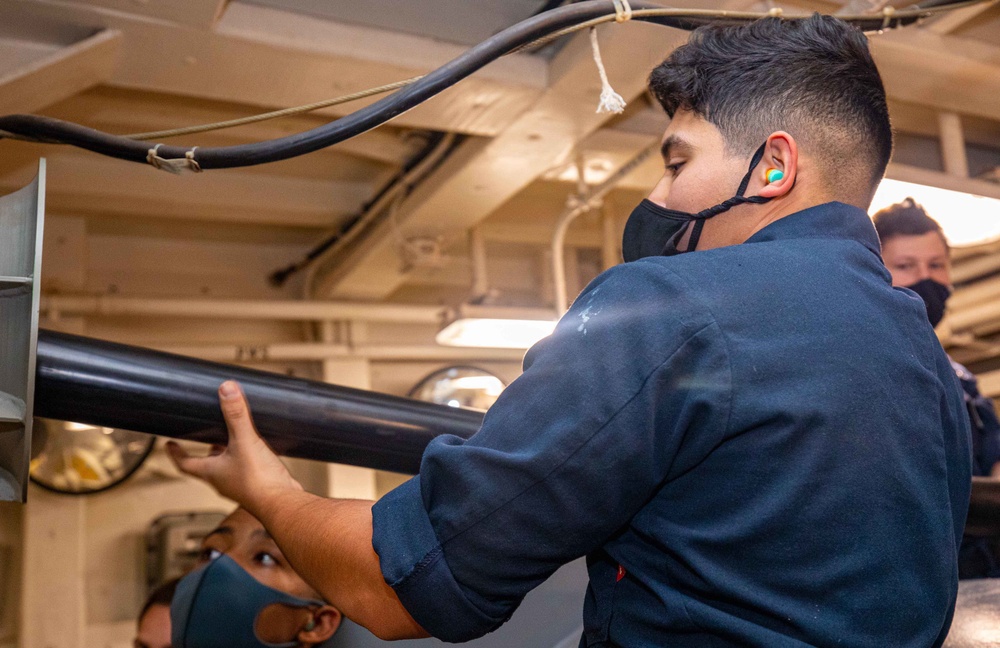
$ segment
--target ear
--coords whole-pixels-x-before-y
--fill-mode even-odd
[[[297,636],[298,641],[305,646],[310,646],[322,643],[331,638],[339,628],[343,618],[341,612],[332,606],[325,606],[312,613],[312,618],[314,625],[311,630],[300,630]]]
[[[762,186],[757,195],[768,198],[778,198],[788,193],[795,184],[797,174],[798,158],[798,150],[796,141],[791,135],[783,131],[777,131],[769,136],[766,143],[763,158],[754,172],[759,178]],[[768,183],[766,176],[768,169],[777,169],[783,173],[783,178],[774,182]]]

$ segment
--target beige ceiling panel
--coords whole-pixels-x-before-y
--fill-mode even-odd
[[[46,55],[30,60],[24,56],[21,66],[7,71],[0,76],[0,114],[34,112],[88,89],[108,79],[112,72],[122,40],[121,34],[113,30],[104,30],[78,43],[57,49]],[[22,47],[34,52],[38,49],[27,44]],[[16,43],[6,42],[6,46],[15,48]],[[11,52],[4,52],[5,58],[11,56]]]

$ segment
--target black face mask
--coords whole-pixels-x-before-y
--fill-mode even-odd
[[[759,196],[745,197],[744,195],[754,170],[764,156],[766,142],[754,153],[747,172],[740,184],[735,196],[719,204],[697,213],[692,213],[669,209],[658,205],[647,199],[643,200],[632,212],[626,224],[623,236],[622,250],[624,261],[628,262],[651,256],[671,256],[683,252],[677,248],[677,243],[684,233],[686,226],[693,221],[694,225],[686,252],[695,251],[705,220],[743,203],[762,204],[772,199]]]
[[[931,279],[925,279],[917,283],[906,287],[919,295],[925,303],[928,317],[932,327],[936,327],[942,319],[944,315],[946,303],[951,294],[951,289],[947,286],[939,283]]]

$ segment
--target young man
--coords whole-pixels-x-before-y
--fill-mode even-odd
[[[881,210],[873,218],[881,242],[883,259],[892,276],[893,285],[911,289],[924,300],[931,325],[936,327],[944,316],[946,303],[952,291],[949,245],[939,224],[927,214],[922,206],[909,199]],[[973,437],[973,475],[1000,477],[1000,424],[992,401],[980,393],[976,378],[967,368],[952,360],[951,364],[962,386]],[[980,538],[965,538],[960,551],[959,578],[1000,577],[1000,560],[993,542]]]
[[[174,639],[165,648],[254,648],[278,645],[306,648],[325,646],[339,628],[342,618],[339,611],[322,601],[316,591],[297,574],[261,523],[244,509],[238,508],[203,540],[199,568],[181,579],[169,604],[171,613],[166,632]]]
[[[376,503],[327,500],[303,493],[253,429],[247,405],[235,383],[224,383],[219,392],[231,435],[227,450],[215,456],[195,459],[170,446],[181,469],[204,478],[260,518],[297,570],[339,609],[384,638],[431,635],[458,642],[489,632],[507,620],[524,596],[564,563],[586,554],[591,580],[584,607],[584,646],[939,646],[950,624],[957,589],[956,554],[970,491],[969,433],[959,385],[916,296],[892,288],[872,225],[865,212],[891,152],[891,133],[883,87],[863,35],[835,18],[816,16],[804,21],[763,20],[747,26],[702,28],[652,73],[650,88],[672,118],[663,139],[665,176],[629,219],[622,246],[626,263],[604,273],[587,287],[551,336],[528,351],[522,376],[504,392],[472,439],[438,438],[425,451],[420,474]]]

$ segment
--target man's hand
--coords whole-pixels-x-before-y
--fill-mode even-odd
[[[239,385],[233,381],[226,381],[219,388],[220,405],[229,431],[228,447],[214,446],[211,455],[204,457],[191,457],[175,442],[168,442],[167,449],[174,463],[180,471],[207,481],[223,496],[236,501],[254,515],[261,500],[282,491],[293,490],[301,491],[302,487],[290,474],[285,466],[259,435],[252,420],[248,404]]]

